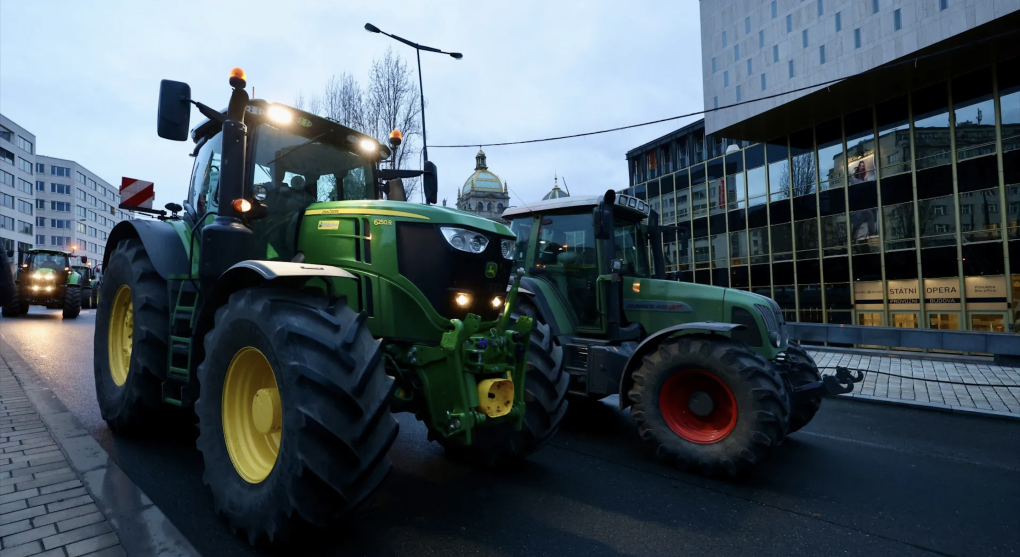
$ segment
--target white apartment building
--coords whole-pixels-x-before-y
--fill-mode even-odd
[[[36,138],[34,134],[0,114],[0,249],[16,251],[15,260],[20,257],[20,252],[33,247],[34,211],[33,186],[36,155]]]

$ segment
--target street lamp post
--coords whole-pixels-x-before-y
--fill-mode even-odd
[[[383,34],[391,38],[414,48],[416,52],[417,65],[419,80],[419,87],[421,106],[422,131],[423,139],[423,156],[426,163],[428,162],[426,129],[425,124],[425,113],[423,87],[420,60],[420,52],[423,50],[448,55],[455,59],[461,59],[463,54],[455,52],[446,52],[439,49],[418,44],[398,36],[384,32],[370,23],[365,23],[365,29],[370,32]]]

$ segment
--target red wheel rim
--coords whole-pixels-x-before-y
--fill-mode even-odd
[[[674,432],[686,440],[704,444],[717,442],[727,437],[737,423],[737,405],[731,390],[724,383],[714,376],[699,370],[685,370],[674,374],[666,380],[660,392],[659,399],[660,410],[665,421]],[[695,394],[704,402],[706,394],[711,401],[711,409],[705,414],[703,402],[698,415],[691,406],[691,399]]]

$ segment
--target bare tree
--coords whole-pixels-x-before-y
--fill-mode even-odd
[[[792,196],[797,197],[809,194],[814,193],[815,173],[815,165],[813,153],[805,153],[803,154],[794,156],[788,166],[784,166],[781,178],[783,186],[789,185],[792,189]]]
[[[311,96],[308,101],[308,111],[374,137],[382,143],[387,145],[390,132],[395,129],[401,130],[403,141],[396,151],[396,168],[419,167],[418,161],[421,150],[417,143],[421,135],[421,98],[414,74],[403,60],[389,48],[382,58],[373,60],[367,88],[363,88],[351,74],[344,73],[330,77],[325,86],[321,96]],[[420,187],[419,179],[403,179],[406,198],[410,200]],[[297,102],[305,103],[303,95],[299,94]]]

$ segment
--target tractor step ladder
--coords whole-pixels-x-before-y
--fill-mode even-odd
[[[198,294],[191,280],[171,280],[171,290],[175,283],[179,283],[176,293],[176,304],[171,312],[167,378],[162,385],[162,395],[165,402],[182,406],[189,406],[194,402],[189,393],[188,385],[190,378],[190,358],[192,342],[192,335],[198,298]]]

